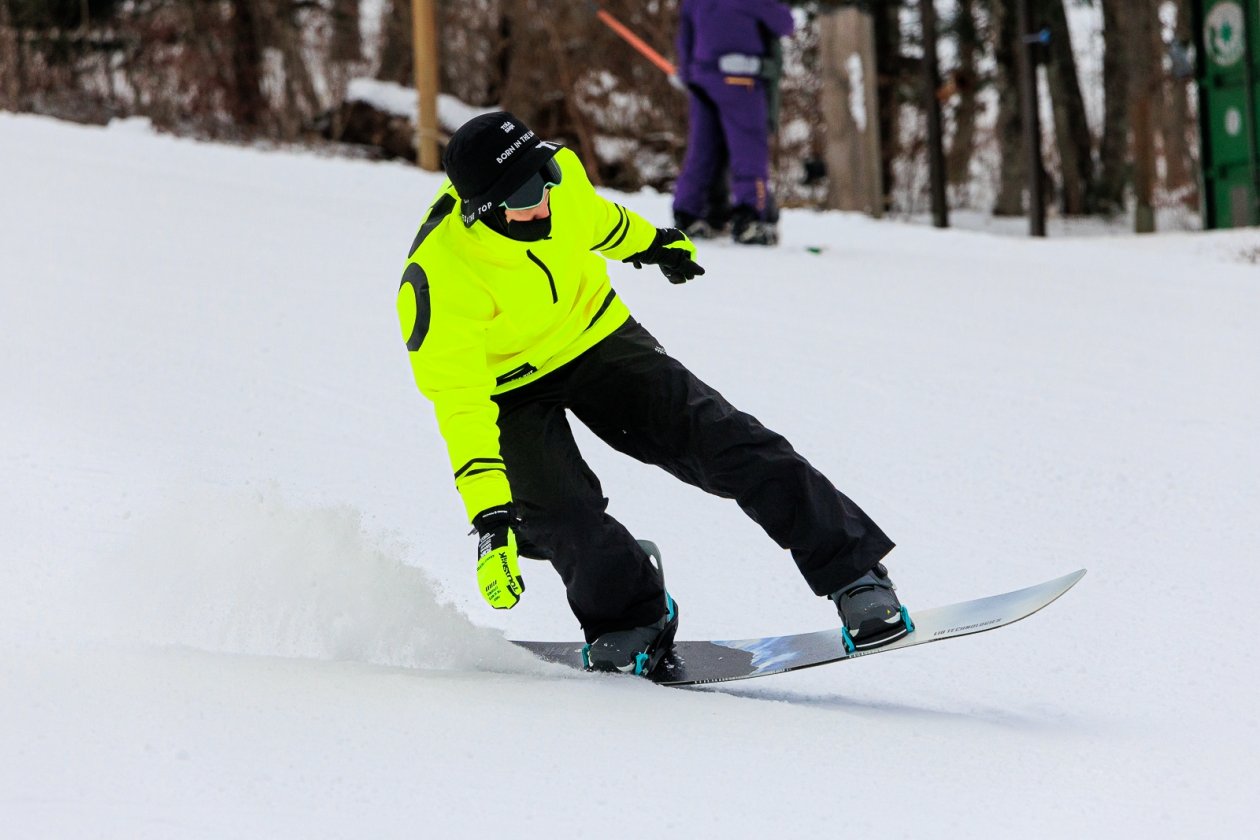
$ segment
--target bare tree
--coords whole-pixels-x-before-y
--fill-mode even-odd
[[[0,0],[0,108],[9,109],[17,109],[22,83],[22,72],[21,53],[18,47],[17,37],[10,6],[11,0]]]
[[[1151,47],[1156,37],[1155,32],[1156,11],[1150,0],[1135,0],[1131,19],[1132,31],[1127,58],[1132,72],[1130,79],[1130,106],[1133,152],[1133,183],[1135,198],[1135,231],[1140,232],[1152,232],[1155,228],[1154,205],[1154,191],[1156,171],[1153,110],[1157,90],[1162,81]]]
[[[410,87],[414,82],[410,0],[167,0],[0,0],[0,106],[65,115],[95,107],[94,120],[134,112],[169,130],[234,139],[340,137],[343,92],[354,75],[370,73]],[[440,90],[473,107],[508,107],[543,133],[579,150],[595,181],[620,188],[672,188],[686,140],[688,98],[669,86],[666,75],[594,15],[595,4],[607,10],[663,55],[672,56],[680,0],[603,0],[598,4],[544,0],[439,0]],[[1120,209],[1137,161],[1141,196],[1154,191],[1155,153],[1162,152],[1167,188],[1176,195],[1192,195],[1189,103],[1184,82],[1170,80],[1150,59],[1163,49],[1153,14],[1158,0],[1101,0],[1105,26],[1105,110],[1099,166],[1095,168],[1065,16],[1066,0],[1036,0],[1053,35],[1046,60],[1065,213],[1089,212],[1096,178],[1102,207]],[[781,83],[781,130],[775,138],[772,177],[783,204],[816,202],[818,173],[801,178],[801,160],[821,153],[827,138],[820,102],[818,15],[823,8],[861,3],[872,15],[878,107],[870,108],[882,139],[879,165],[885,197],[896,194],[894,178],[921,148],[902,122],[918,105],[919,63],[905,55],[915,47],[904,0],[810,0],[798,4],[803,31],[784,45],[785,72]],[[1027,183],[1014,59],[1022,45],[1014,25],[1013,0],[955,0],[945,33],[957,43],[956,60],[941,94],[949,98],[951,129],[946,169],[955,187],[969,182],[985,84],[997,86],[996,135],[1000,156],[994,212],[1020,215]],[[386,144],[377,130],[360,135],[383,154],[410,155],[407,125],[392,121]],[[365,52],[359,14],[381,7],[380,43]],[[1156,145],[1129,147],[1132,121],[1148,119]],[[1186,0],[1163,0],[1177,7],[1178,38],[1184,38]],[[1156,79],[1146,98],[1136,97],[1131,79]],[[1135,36],[1135,20],[1143,16],[1152,27]]]
[[[879,133],[881,140],[881,178],[886,202],[894,191],[896,170],[894,164],[903,151],[900,131],[902,103],[908,98],[903,89],[906,75],[904,58],[902,54],[903,38],[900,14],[903,0],[890,0],[886,2],[871,4],[877,73]]]
[[[880,183],[878,122],[874,117],[873,89],[875,85],[873,40],[869,15],[852,8],[844,8],[823,16],[820,20],[819,68],[824,81],[817,102],[825,122],[826,140],[825,155],[828,178],[825,206],[834,209],[862,211],[879,217],[884,211],[884,192]]]
[[[1023,134],[1023,120],[1020,109],[1020,95],[1016,49],[1022,49],[1022,41],[1016,22],[1013,5],[1009,0],[1000,0],[993,5],[994,57],[997,68],[996,82],[998,105],[995,133],[999,145],[1000,161],[998,184],[993,211],[997,216],[1018,216],[1024,213],[1023,197],[1027,181],[1027,167]]]
[[[378,79],[406,85],[414,84],[412,32],[411,0],[385,0],[381,23],[381,39],[379,63],[376,75]]]
[[[957,99],[952,110],[954,128],[946,154],[946,165],[948,180],[951,185],[963,185],[971,179],[970,167],[975,144],[976,125],[980,107],[980,83],[979,60],[983,53],[985,44],[978,18],[977,0],[957,0],[957,7],[952,18],[946,21],[945,31],[953,36],[957,46],[957,63],[946,85],[949,92],[955,95]]]
[[[1190,65],[1179,67],[1170,61],[1163,77],[1160,116],[1162,147],[1165,166],[1165,187],[1169,193],[1178,196],[1183,204],[1193,207],[1197,205],[1197,189],[1193,174],[1195,164],[1190,137],[1195,129],[1187,92],[1189,80]],[[1172,48],[1184,50],[1192,41],[1189,0],[1172,0],[1171,7],[1175,16],[1170,29]],[[1159,28],[1155,28],[1159,47],[1163,51],[1164,44]],[[1157,10],[1161,7],[1161,0],[1152,0]]]
[[[1101,0],[1104,48],[1103,67],[1104,114],[1099,156],[1100,162],[1100,175],[1098,185],[1099,209],[1108,214],[1123,211],[1127,174],[1127,156],[1129,121],[1130,78],[1129,49],[1127,41],[1132,36],[1124,23],[1135,10],[1131,5],[1134,0]]]
[[[1061,211],[1067,215],[1081,215],[1093,212],[1097,203],[1091,140],[1063,0],[1041,0],[1042,20],[1049,32],[1046,63],[1048,86],[1051,98],[1054,129],[1060,164],[1061,195]]]
[[[232,117],[238,125],[246,129],[257,128],[262,124],[266,109],[262,88],[262,42],[258,9],[255,0],[231,0],[230,8],[231,20],[231,95],[228,100]]]
[[[363,55],[363,47],[360,23],[360,0],[331,0],[330,13],[332,32],[330,40],[329,58],[333,63],[350,64],[360,61]]]

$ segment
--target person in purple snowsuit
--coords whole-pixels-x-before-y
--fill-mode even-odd
[[[677,41],[677,73],[691,93],[688,142],[673,201],[676,225],[693,237],[711,236],[723,226],[722,211],[711,198],[726,185],[714,183],[729,170],[732,208],[730,214],[734,242],[769,245],[777,242],[776,213],[769,185],[769,131],[767,81],[768,58],[780,38],[792,34],[795,25],[788,6],[775,0],[682,0]]]

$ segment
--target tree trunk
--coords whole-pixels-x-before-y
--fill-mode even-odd
[[[407,86],[414,85],[412,37],[411,0],[388,0],[382,18],[380,66],[376,74],[377,79]]]
[[[901,102],[900,87],[902,72],[900,10],[901,0],[892,0],[885,3],[873,4],[872,11],[877,76],[879,135],[882,141],[880,181],[884,192],[882,211],[886,209],[894,188],[895,178],[894,164],[902,150],[899,131]]]
[[[1132,38],[1127,39],[1130,46],[1128,58],[1133,74],[1131,78],[1131,118],[1133,150],[1133,176],[1135,199],[1135,231],[1139,233],[1155,231],[1153,194],[1156,176],[1153,115],[1155,95],[1161,80],[1150,46],[1155,35],[1156,15],[1154,5],[1147,0],[1139,0],[1131,18],[1133,26]]]
[[[1047,76],[1052,105],[1054,129],[1060,161],[1061,195],[1061,210],[1066,215],[1082,215],[1094,212],[1096,191],[1090,134],[1065,12],[1062,0],[1041,0],[1042,22],[1048,27],[1050,34],[1048,49]]]
[[[997,2],[993,5],[994,57],[997,68],[996,79],[998,110],[995,131],[1000,153],[999,179],[993,212],[996,216],[1020,216],[1024,211],[1023,197],[1027,182],[1027,166],[1024,146],[1016,49],[1021,48],[1013,3]]]
[[[496,42],[487,83],[487,93],[488,101],[496,103],[503,101],[503,92],[511,70],[513,23],[511,14],[506,9],[501,11],[498,21],[497,30],[498,38]]]
[[[359,20],[360,16],[360,0],[333,0],[330,11],[332,28],[329,57],[332,62],[343,64],[358,62],[362,59],[362,38]]]
[[[975,0],[958,0],[958,7],[951,26],[957,43],[957,66],[948,85],[958,97],[953,111],[954,129],[946,156],[947,181],[953,185],[964,185],[970,181],[970,168],[975,141],[976,124],[979,107],[978,90],[979,86],[978,57],[982,49],[976,23]]]
[[[255,129],[261,125],[266,108],[261,86],[262,72],[262,42],[258,12],[255,6],[255,0],[232,0],[232,45],[231,49],[232,81],[230,110],[236,124],[247,129]]]
[[[598,167],[598,156],[595,144],[595,137],[588,120],[574,97],[566,100],[566,109],[569,120],[578,139],[578,154],[592,183],[597,186],[601,185]],[[550,43],[553,66],[559,78],[562,90],[571,91],[575,89],[575,81],[567,44],[554,17],[546,17],[546,28]]]
[[[328,134],[332,139],[341,139],[345,128],[345,118],[349,112],[335,105],[346,98],[350,81],[358,71],[363,56],[361,29],[359,23],[359,0],[333,0],[328,12],[332,31],[329,41],[328,60],[326,70],[326,79],[328,94],[334,106],[331,110]]]
[[[320,102],[310,70],[306,63],[303,46],[304,27],[297,17],[302,12],[299,8],[284,2],[277,4],[269,23],[269,45],[280,53],[284,82],[285,100],[280,113],[282,134],[287,140],[298,135],[303,123],[318,111]]]
[[[826,206],[832,209],[860,211],[880,218],[884,209],[883,191],[879,183],[880,169],[878,127],[876,108],[873,38],[870,13],[854,7],[845,7],[819,16],[819,68],[821,79],[818,106],[823,116],[826,138],[825,156],[828,175]],[[859,59],[856,68],[851,62],[855,56]]]
[[[1103,19],[1103,40],[1104,44],[1103,69],[1104,109],[1102,136],[1100,146],[1100,175],[1098,185],[1099,210],[1109,214],[1121,212],[1125,204],[1125,196],[1129,118],[1129,85],[1130,69],[1128,65],[1126,40],[1130,35],[1123,21],[1134,11],[1125,0],[1101,0]]]
[[[1195,165],[1188,136],[1193,127],[1187,95],[1188,78],[1179,78],[1171,71],[1165,78],[1161,130],[1165,163],[1165,187],[1169,192],[1177,195],[1183,203],[1190,207],[1197,206],[1197,192],[1193,174]],[[1174,41],[1179,44],[1189,44],[1192,39],[1189,0],[1174,0],[1176,19],[1173,34]],[[1157,9],[1161,0],[1155,0]]]
[[[12,18],[9,6],[10,0],[0,0],[0,109],[17,110],[19,97],[22,87],[22,63],[16,34],[11,24]]]

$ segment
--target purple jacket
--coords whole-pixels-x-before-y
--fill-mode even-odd
[[[767,54],[763,30],[775,37],[790,36],[794,30],[794,22],[790,11],[784,3],[773,0],[683,0],[677,37],[678,73],[684,82],[698,72],[717,73],[717,62],[720,56],[732,53],[759,56]]]

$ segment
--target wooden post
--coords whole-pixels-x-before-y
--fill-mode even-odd
[[[428,171],[437,171],[441,167],[438,151],[439,129],[437,115],[437,101],[439,66],[438,60],[435,0],[412,0],[413,40],[415,79],[418,97],[417,142],[417,161],[420,167]]]

